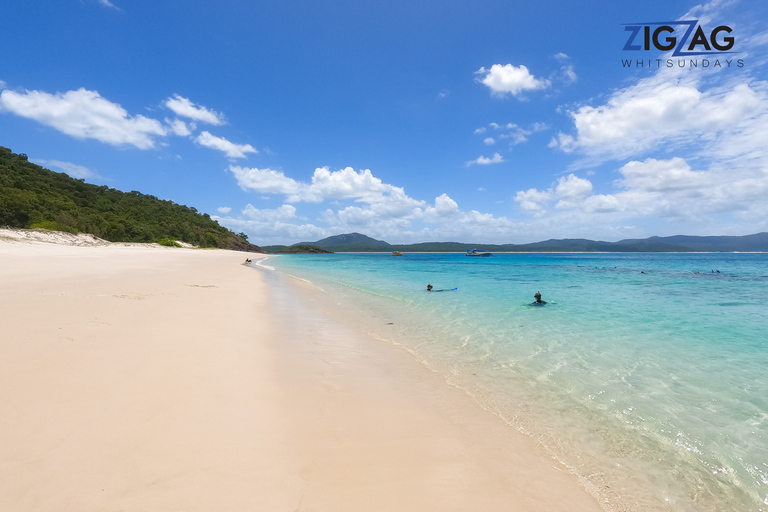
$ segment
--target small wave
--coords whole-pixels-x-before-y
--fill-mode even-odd
[[[275,270],[275,268],[268,265],[261,263],[265,261],[270,258],[267,256],[262,258],[254,261],[254,265],[273,271]]]

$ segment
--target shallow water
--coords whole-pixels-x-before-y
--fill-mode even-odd
[[[533,438],[573,470],[587,488],[612,510],[768,511],[768,346],[768,254],[654,254],[496,254],[489,258],[468,258],[462,254],[408,254],[398,257],[379,254],[291,255],[270,258],[266,264],[286,273],[313,281],[354,316],[367,318],[370,334],[404,346],[423,362],[475,397],[481,404]],[[537,290],[549,304],[543,307],[529,306]],[[437,289],[459,289],[440,293],[426,293],[427,282]]]

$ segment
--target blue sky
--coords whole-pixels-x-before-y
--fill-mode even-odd
[[[521,243],[554,238],[620,239],[673,234],[748,234],[768,230],[768,5],[757,0],[710,2],[464,2],[316,2],[65,0],[32,0],[4,5],[0,47],[0,143],[50,169],[126,191],[136,190],[197,208],[257,244],[294,243],[355,231],[394,243],[426,241]],[[714,28],[723,24],[734,42],[730,52],[672,57],[670,50],[623,50],[630,34],[622,24],[697,20],[707,39]],[[676,25],[674,35],[681,39],[685,29]]]

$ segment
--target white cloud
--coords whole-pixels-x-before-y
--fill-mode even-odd
[[[297,202],[301,200],[300,192],[303,188],[302,184],[284,175],[283,172],[270,169],[246,168],[234,166],[230,166],[230,171],[234,174],[240,188],[244,190],[252,190],[269,194],[284,194],[289,196],[289,202]]]
[[[241,213],[242,218],[213,216],[211,217],[224,226],[236,232],[242,231],[248,234],[251,241],[260,245],[293,243],[303,241],[312,241],[332,235],[327,229],[310,224],[295,224],[291,222],[295,219],[295,208],[290,205],[283,205],[276,209],[258,209],[249,204]]]
[[[444,89],[437,95],[437,99],[440,100],[444,99],[449,96],[450,92],[446,89]]]
[[[266,222],[273,222],[289,220],[296,217],[296,209],[293,205],[285,204],[276,209],[257,209],[250,204],[248,204],[241,214],[255,221]]]
[[[500,96],[504,96],[509,93],[516,97],[525,91],[541,89],[545,88],[549,86],[549,81],[544,79],[537,79],[529,72],[527,67],[523,65],[517,67],[511,64],[502,65],[494,63],[488,71],[483,66],[475,73],[482,76],[476,80],[490,88],[493,95]]]
[[[569,176],[559,178],[556,186],[554,190],[554,196],[559,200],[555,208],[572,208],[577,207],[582,200],[592,192],[592,183],[588,180],[570,174]]]
[[[225,120],[223,114],[210,110],[203,106],[196,105],[188,99],[176,94],[172,98],[168,98],[165,102],[165,106],[171,110],[177,115],[201,122],[218,126],[224,124]]]
[[[235,176],[241,188],[262,193],[284,194],[288,203],[334,201],[353,201],[353,204],[341,205],[335,209],[324,209],[314,223],[296,224],[297,207],[292,204],[286,204],[275,210],[259,210],[249,205],[243,212],[241,219],[225,218],[221,223],[232,229],[242,229],[251,235],[255,243],[291,243],[311,240],[335,234],[353,231],[364,232],[370,236],[393,241],[412,241],[460,239],[475,239],[480,235],[486,240],[511,235],[512,222],[505,218],[473,211],[462,211],[456,201],[445,194],[436,197],[432,204],[409,197],[403,188],[384,183],[368,170],[355,171],[350,167],[333,172],[324,167],[316,169],[310,182],[301,182],[287,176],[283,172],[270,169],[253,169],[231,166],[230,170]]]
[[[523,210],[534,212],[543,210],[548,202],[551,201],[551,191],[543,191],[533,188],[526,191],[518,191],[514,199],[517,203],[518,202]]]
[[[597,232],[610,232],[611,227],[627,221],[632,225],[656,224],[655,235],[666,226],[675,226],[672,231],[694,234],[713,234],[713,226],[719,226],[736,234],[765,230],[768,213],[768,166],[763,162],[756,162],[749,167],[735,169],[716,165],[706,170],[695,170],[682,158],[674,157],[664,160],[649,158],[643,161],[631,161],[619,168],[622,178],[614,182],[615,192],[606,194],[592,194],[592,184],[587,180],[571,175],[559,179],[554,186],[546,190],[531,189],[517,192],[515,199],[523,210],[534,214],[533,221],[542,229],[556,229],[567,234],[569,229],[583,231],[589,226],[588,237],[594,237]],[[556,210],[550,214],[547,209],[554,203]]]
[[[425,220],[436,222],[450,217],[454,217],[461,212],[460,211],[458,204],[445,193],[435,198],[434,206],[429,206],[419,212],[419,215]]]
[[[577,80],[577,76],[574,70],[574,66],[568,62],[571,59],[565,54],[561,52],[554,55],[555,59],[561,62],[560,74],[554,74],[551,78],[554,80],[559,80],[568,84],[575,82]]]
[[[703,186],[713,186],[706,173],[693,171],[684,159],[677,157],[668,160],[658,160],[650,158],[643,162],[631,161],[623,166],[620,170],[624,178],[615,182],[619,185],[631,190],[649,192],[670,192],[684,190],[697,189]]]
[[[407,196],[402,188],[387,184],[372,175],[370,170],[355,171],[350,167],[331,172],[327,167],[315,169],[310,183],[304,183],[285,176],[283,172],[270,169],[244,168],[231,166],[230,170],[235,176],[242,190],[252,190],[263,193],[284,194],[288,203],[305,202],[318,203],[327,200],[338,200],[349,199],[374,205],[379,214],[393,215],[405,210],[424,205],[423,201],[417,201]]]
[[[99,178],[98,174],[84,166],[72,163],[55,160],[35,160],[35,163],[48,168],[55,169],[59,169],[71,177],[78,179],[86,179]]]
[[[102,5],[119,10],[121,9],[115,5],[108,0],[98,0],[98,2]]]
[[[432,240],[476,240],[480,237],[486,240],[511,236],[513,224],[509,219],[475,211],[462,211],[456,202],[445,193],[435,199],[434,205],[413,208],[396,216],[381,215],[374,205],[367,207],[349,206],[338,211],[326,210],[320,218],[330,225],[329,231],[336,232],[363,231],[370,236],[386,240],[416,242]]]
[[[195,138],[195,142],[203,146],[218,150],[224,152],[229,158],[245,158],[247,153],[259,153],[254,147],[249,144],[236,144],[231,142],[224,138],[215,136],[211,134],[207,131],[203,131]]]
[[[701,92],[695,84],[651,78],[646,79],[611,96],[606,104],[596,107],[584,106],[568,114],[573,119],[576,136],[559,133],[549,145],[569,152],[579,149],[589,154],[612,158],[624,158],[654,148],[657,144],[676,145],[693,142],[702,138],[713,140],[720,134],[728,132],[758,114],[768,111],[765,91],[759,85],[742,83]]]
[[[159,121],[138,115],[132,117],[118,104],[113,103],[101,97],[98,92],[81,88],[63,93],[51,94],[38,91],[27,91],[20,93],[7,89],[0,92],[0,111],[4,111],[28,118],[54,128],[68,135],[82,139],[93,139],[113,145],[132,145],[140,149],[149,149],[155,147],[154,136],[166,136],[166,130]]]
[[[533,123],[529,129],[525,129],[514,123],[509,123],[503,125],[493,122],[488,125],[498,133],[492,137],[488,137],[483,140],[486,145],[492,145],[502,140],[509,140],[511,147],[527,141],[529,136],[535,132],[542,131],[548,127],[542,123]],[[483,127],[481,132],[480,129],[475,130],[475,134],[483,133],[487,130]],[[481,163],[476,160],[472,163]],[[491,164],[496,162],[487,162]]]
[[[474,132],[474,134],[481,134],[485,132],[486,130],[486,128],[484,127],[479,127],[481,128],[477,128]]]
[[[562,77],[565,82],[570,83],[575,82],[578,78],[574,70],[574,66],[572,64],[568,64],[561,67],[561,71]]]
[[[0,80],[0,90],[2,90],[6,88],[7,86],[6,82]]]
[[[469,161],[464,164],[468,167],[472,165],[488,165],[493,164],[500,163],[504,161],[502,156],[497,152],[491,157],[479,156],[476,160]]]
[[[166,117],[165,121],[173,134],[180,136],[190,136],[195,128],[195,124],[193,123],[188,124],[181,120],[177,119],[170,120]]]
[[[548,204],[554,201],[558,201],[555,208],[573,208],[578,207],[581,203],[592,191],[592,183],[588,180],[578,177],[570,173],[567,177],[560,177],[551,189],[544,190],[532,189],[517,192],[514,200],[519,203],[521,208],[526,211],[543,213]]]
[[[221,207],[217,208],[217,211],[222,214],[227,214],[231,212],[232,208],[230,207]]]

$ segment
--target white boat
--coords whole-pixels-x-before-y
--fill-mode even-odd
[[[470,256],[487,257],[492,256],[492,253],[486,250],[480,249],[473,249],[467,251],[466,256]]]

